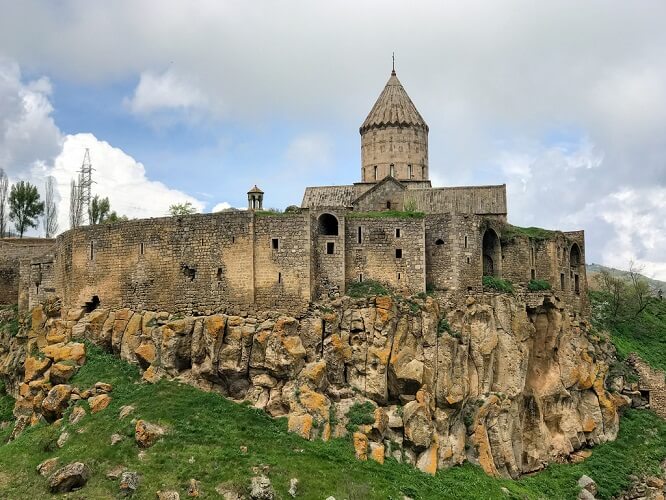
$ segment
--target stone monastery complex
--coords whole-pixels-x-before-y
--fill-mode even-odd
[[[585,308],[584,232],[530,231],[507,224],[506,185],[462,187],[433,187],[429,179],[428,128],[394,71],[361,127],[361,180],[351,185],[307,187],[300,207],[280,214],[262,210],[264,193],[256,186],[248,192],[248,210],[139,220],[71,229],[54,240],[2,241],[2,298],[18,297],[24,310],[57,294],[65,308],[82,306],[180,312],[235,312],[268,309],[299,310],[317,299],[342,295],[351,283],[374,280],[406,295],[429,291],[461,295],[483,291],[483,276],[502,277],[523,291],[531,280],[546,280],[565,303],[580,312]]]

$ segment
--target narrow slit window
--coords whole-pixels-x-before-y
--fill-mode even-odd
[[[277,238],[272,238],[271,241],[271,246],[273,250],[278,250],[279,248],[279,239]]]
[[[399,259],[403,257],[403,254],[402,249],[399,248],[395,250],[395,257]]]
[[[232,244],[235,243],[235,236],[232,236],[231,240]]]
[[[278,283],[282,283],[282,276],[280,271],[278,274]]]
[[[376,166],[374,166],[374,180],[377,180],[378,176],[378,167]]]
[[[401,279],[401,273],[397,273],[397,280],[400,281]]]
[[[536,273],[535,269],[531,269],[531,279],[534,280],[536,279]]]
[[[361,274],[363,273],[359,274],[359,282],[363,282],[363,274]]]
[[[326,253],[330,255],[334,254],[335,250],[335,243],[333,242],[327,242],[326,245]]]
[[[216,277],[218,282],[221,281],[222,281],[223,272],[222,268],[217,268],[217,270]]]
[[[391,203],[392,202],[388,201],[386,203],[386,207],[389,211],[391,208]]]
[[[90,242],[90,250],[89,257],[91,261],[94,259],[94,243],[92,242]]]
[[[470,264],[470,259],[468,256],[466,260],[467,264]]]
[[[140,254],[143,255],[144,255],[145,247],[144,248],[144,243],[142,243],[144,242],[140,243]]]
[[[360,225],[358,228],[357,239],[357,243],[360,244],[362,243],[362,228]]]
[[[464,248],[467,248],[468,246],[468,236],[465,236],[464,239]]]
[[[395,168],[394,164],[390,164],[390,174],[393,178],[395,175]]]
[[[396,228],[395,231],[395,236],[396,238],[400,238],[401,236],[401,232],[400,228]]]
[[[408,166],[408,178],[411,179],[413,175],[413,171],[412,166],[410,163]]]
[[[560,289],[563,290],[565,289],[565,275],[564,273],[560,273]]]

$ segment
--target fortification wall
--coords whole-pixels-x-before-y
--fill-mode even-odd
[[[171,218],[138,220],[108,225],[90,226],[69,231],[58,238],[54,267],[56,288],[66,307],[80,307],[96,296],[105,307],[177,311],[238,310],[250,306],[296,308],[310,300],[309,226],[307,212],[278,216],[256,216],[251,212],[230,212]],[[273,248],[273,239],[278,240],[277,248]]]
[[[421,218],[382,217],[378,218],[353,216],[347,220],[345,239],[346,239],[346,275],[348,284],[362,280],[375,280],[387,284],[397,290],[412,293],[425,291],[426,264],[425,259],[425,220]],[[361,232],[359,241],[359,227]]]
[[[0,304],[16,304],[19,297],[20,265],[21,260],[28,260],[48,252],[55,243],[54,239],[36,238],[4,238],[0,240]]]

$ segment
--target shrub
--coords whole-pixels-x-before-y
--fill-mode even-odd
[[[371,280],[360,282],[355,282],[350,284],[347,289],[347,295],[354,298],[358,298],[381,295],[390,295],[389,290],[379,282]]]
[[[374,415],[374,406],[369,402],[359,403],[357,402],[352,405],[347,414],[348,422],[346,426],[347,430],[351,433],[355,432],[358,428],[359,425],[368,425],[373,424],[375,420]]]
[[[540,291],[549,290],[552,288],[551,287],[550,283],[546,280],[536,279],[532,279],[528,284],[528,290],[533,291]]]
[[[492,276],[483,276],[482,281],[484,288],[489,289],[496,290],[500,292],[507,293],[512,293],[514,289],[510,281]]]

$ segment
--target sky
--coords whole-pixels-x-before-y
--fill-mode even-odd
[[[650,277],[666,280],[666,29],[666,1],[633,2],[605,0],[541,2],[527,1],[291,1],[62,0],[57,2],[0,0],[0,165],[14,182],[27,179],[42,188],[47,175],[56,178],[60,230],[68,229],[69,187],[88,147],[94,170],[94,193],[109,197],[113,210],[130,217],[165,216],[169,205],[188,201],[203,212],[246,206],[246,193],[255,183],[265,191],[265,206],[280,208],[300,203],[305,185],[348,184],[360,180],[360,126],[390,75],[392,51],[396,53],[396,74],[430,127],[429,160],[433,185],[507,184],[510,223],[564,230],[586,230],[586,261],[627,269],[633,260]],[[44,234],[41,227],[30,234]]]

